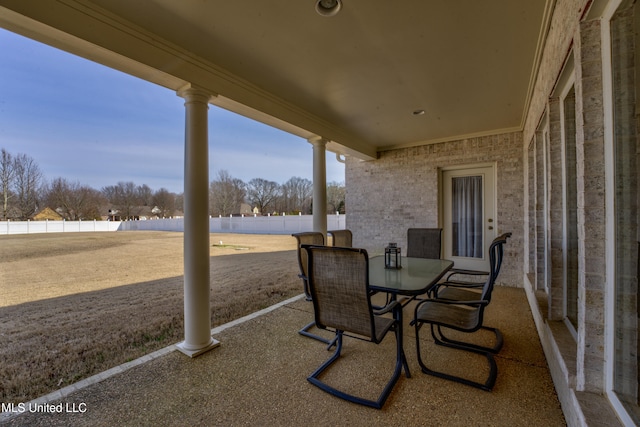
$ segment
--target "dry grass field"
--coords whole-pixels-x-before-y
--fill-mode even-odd
[[[0,236],[0,402],[24,402],[183,339],[183,233],[131,231],[108,233],[68,233]],[[219,325],[301,293],[295,249],[295,239],[287,235],[211,234],[211,291],[212,325]]]

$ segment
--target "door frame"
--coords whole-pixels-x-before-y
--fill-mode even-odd
[[[478,163],[458,165],[439,168],[438,173],[438,189],[439,191],[438,204],[439,227],[443,229],[443,258],[455,261],[455,268],[471,269],[489,271],[488,249],[491,242],[497,235],[499,225],[497,219],[498,214],[497,205],[497,171],[496,162],[487,162],[485,163]],[[486,172],[491,176],[493,183],[493,200],[487,201],[485,197],[486,193],[483,196],[485,204],[489,202],[489,206],[493,212],[493,221],[492,225],[493,229],[490,231],[486,229],[487,225],[485,221],[485,235],[486,239],[483,242],[483,261],[475,262],[451,256],[449,241],[450,237],[447,232],[445,213],[445,196],[444,192],[445,184],[445,174],[449,172],[464,172],[466,169],[470,171],[475,169],[491,169]]]

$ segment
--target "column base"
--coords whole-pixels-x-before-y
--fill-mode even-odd
[[[184,354],[192,358],[196,357],[210,350],[219,346],[220,342],[212,338],[211,342],[206,346],[202,348],[194,350],[184,348],[184,341],[176,345],[177,349]]]

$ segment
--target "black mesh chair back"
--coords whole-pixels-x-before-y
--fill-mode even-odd
[[[442,228],[409,228],[407,232],[407,257],[414,257],[432,259],[441,259],[441,249],[442,245],[441,240],[442,232]]]
[[[494,239],[491,244],[489,250],[489,257],[490,269],[489,276],[482,288],[481,300],[490,301],[494,285],[501,267],[504,251],[504,245],[506,242],[506,238],[504,234]]]
[[[298,275],[303,281],[304,292],[307,300],[311,300],[308,286],[307,271],[308,260],[307,259],[307,252],[302,249],[302,245],[311,245],[320,246],[324,245],[324,235],[320,232],[303,232],[292,234],[292,235],[297,241],[297,256],[300,274]]]
[[[303,245],[309,245],[324,246],[324,235],[320,232],[302,232],[293,234],[292,235],[297,241],[297,257],[299,268],[299,272],[298,277],[302,278],[305,297],[310,302],[312,298],[309,290],[308,271],[308,256],[307,251],[303,249]],[[299,330],[299,334],[319,341],[328,345],[327,349],[330,349],[335,343],[335,339],[329,339],[309,331],[316,326],[315,321],[311,321]]]
[[[504,254],[504,244],[506,244],[508,238],[510,238],[512,234],[511,232],[506,232],[496,238],[492,244],[495,243],[498,245],[498,250],[497,255],[494,272],[495,278],[496,280],[500,271],[503,260]]]
[[[332,230],[328,231],[328,235],[330,235],[332,239],[332,246],[339,247],[348,247],[348,248],[352,247],[352,232],[346,228],[342,230]]]
[[[373,320],[373,310],[370,303],[368,293],[368,261],[366,252],[360,249],[346,250],[325,250],[312,248],[311,273],[310,279],[314,283],[311,287],[311,293],[315,311],[316,325],[320,328],[331,328],[354,333],[376,342],[375,327]],[[387,326],[392,326],[392,319],[388,319]]]

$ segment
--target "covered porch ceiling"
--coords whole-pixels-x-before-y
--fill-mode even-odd
[[[10,30],[174,90],[190,84],[217,95],[211,103],[308,139],[317,136],[329,139],[328,150],[370,160],[383,150],[522,129],[554,0],[463,0],[459,1],[441,0],[343,0],[342,10],[333,17],[321,17],[315,10],[316,0],[179,0],[0,0],[0,26]]]

